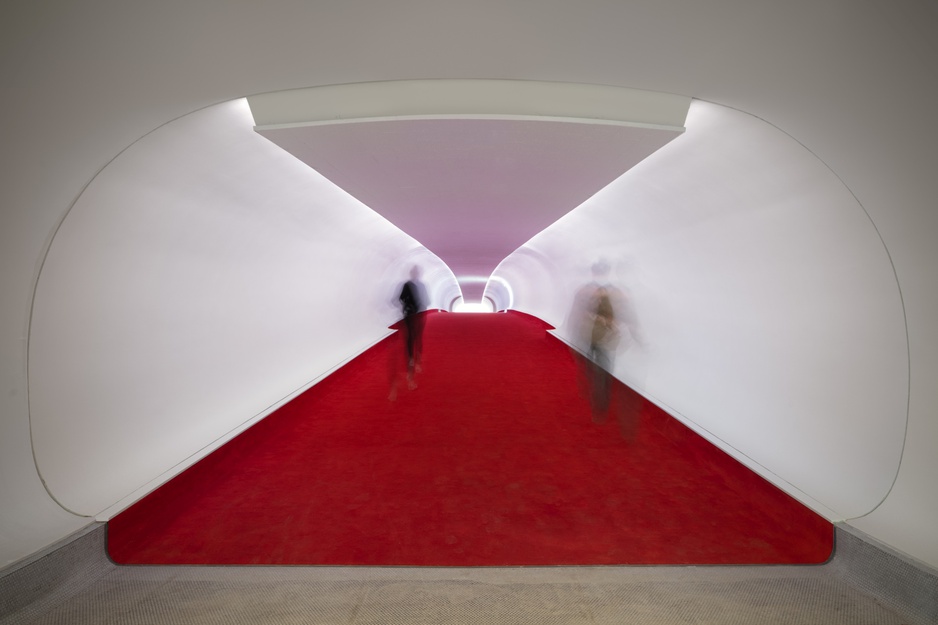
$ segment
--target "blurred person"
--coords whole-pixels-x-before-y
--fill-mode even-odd
[[[598,424],[606,423],[611,412],[615,412],[621,434],[628,440],[634,438],[638,415],[641,405],[641,396],[626,387],[616,394],[617,401],[613,402],[614,385],[612,375],[617,353],[620,349],[627,349],[631,341],[638,338],[635,317],[625,293],[608,281],[609,267],[605,261],[599,261],[591,267],[593,279],[576,293],[573,306],[568,321],[570,334],[574,346],[585,358],[577,359],[582,363],[581,378],[590,401],[593,421]]]
[[[426,310],[428,302],[427,291],[420,279],[421,275],[421,269],[415,265],[410,272],[410,279],[403,283],[398,296],[398,301],[403,317],[400,331],[406,358],[406,377],[408,388],[412,390],[416,388],[415,373],[422,372],[422,338],[426,317],[421,313]],[[390,398],[395,400],[397,391],[397,377],[394,373]]]

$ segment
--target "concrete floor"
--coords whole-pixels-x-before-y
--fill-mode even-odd
[[[930,621],[896,611],[850,581],[837,557],[821,566],[619,567],[450,568],[317,567],[123,567],[112,564],[104,554],[103,527],[0,580],[0,624],[134,625],[139,624],[351,624],[390,623],[577,624],[581,623],[678,624],[727,624],[910,625]]]

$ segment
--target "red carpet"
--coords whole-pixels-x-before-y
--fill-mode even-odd
[[[615,419],[601,425],[592,422],[590,407],[578,387],[577,364],[564,344],[547,334],[544,323],[519,313],[474,315],[436,313],[427,319],[423,368],[412,391],[403,384],[395,401],[389,401],[389,364],[404,366],[399,338],[389,338],[110,521],[107,540],[111,559],[120,564],[503,565],[817,563],[825,561],[832,552],[833,526],[757,476],[619,383],[614,384],[614,405],[634,418],[624,437]]]

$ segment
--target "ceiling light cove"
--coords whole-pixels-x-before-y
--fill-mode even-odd
[[[418,240],[450,266],[460,283],[465,303],[481,302],[485,284],[476,277],[490,275],[499,262],[525,242],[683,132],[690,97],[594,85],[498,80],[421,80],[331,86],[264,94],[248,98],[257,132],[290,153]]]

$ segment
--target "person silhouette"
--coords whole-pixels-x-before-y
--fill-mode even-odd
[[[414,266],[410,273],[410,278],[402,285],[398,298],[402,316],[401,334],[406,358],[406,377],[408,388],[412,390],[417,387],[415,374],[422,371],[422,358],[423,334],[426,318],[423,313],[426,309],[428,302],[427,291],[420,279],[422,271],[418,266]],[[390,400],[396,399],[397,379],[395,375],[392,385]]]
[[[590,401],[593,422],[599,424],[606,423],[610,414],[614,412],[621,432],[626,439],[633,439],[641,403],[639,395],[626,387],[617,392],[617,406],[613,406],[613,383],[612,374],[618,349],[626,347],[628,342],[637,338],[637,328],[629,302],[623,291],[608,281],[609,267],[603,260],[592,265],[593,280],[584,286],[576,293],[573,306],[568,320],[573,346],[582,355],[578,359],[582,364],[582,378]]]

